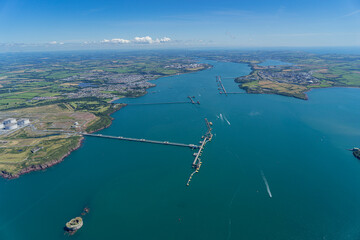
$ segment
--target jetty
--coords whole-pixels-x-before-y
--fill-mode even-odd
[[[195,96],[190,97],[192,96],[188,96],[188,97],[190,100],[192,104],[199,104],[200,106],[200,102],[198,101],[195,102],[194,98],[195,100]]]
[[[195,101],[195,96],[188,96],[187,98],[191,99],[189,100],[191,101],[179,101],[163,102],[158,102],[142,103],[121,103],[129,106],[146,105],[159,105],[176,104],[200,104],[200,102],[199,101]]]
[[[193,154],[194,158],[193,163],[192,161],[192,168],[196,169],[191,174],[188,180],[186,185],[189,186],[191,181],[194,174],[199,172],[202,163],[200,157],[202,154],[207,143],[211,141],[213,137],[212,130],[212,122],[209,122],[205,117],[205,121],[207,129],[206,133],[201,137],[200,145],[179,143],[166,141],[149,140],[147,139],[132,138],[120,136],[113,136],[100,134],[81,132],[70,131],[58,130],[41,130],[47,132],[55,132],[59,134],[63,133],[70,134],[86,136],[92,137],[112,139],[119,140],[136,142],[165,145],[190,148],[197,151]]]
[[[198,147],[198,151],[195,153],[194,154],[195,157],[193,162],[192,165],[192,166],[195,170],[195,171],[191,173],[186,185],[189,186],[191,181],[194,174],[199,172],[200,168],[202,163],[200,157],[204,149],[206,144],[211,141],[213,136],[212,131],[212,123],[210,122],[205,118],[206,125],[207,127],[207,131],[205,135],[203,137],[202,135],[202,140],[200,141],[201,145]]]
[[[216,76],[216,80],[218,83],[219,88],[220,86],[219,91],[220,94],[225,94],[227,97],[227,93],[225,88],[222,82],[221,77],[222,76]],[[222,88],[222,93],[221,91]]]
[[[192,149],[196,149],[200,148],[200,146],[195,144],[175,143],[177,142],[163,141],[144,139],[134,138],[119,136],[115,136],[99,134],[90,133],[61,130],[42,130],[42,132],[50,132],[58,134],[64,134],[78,135],[94,137],[112,139],[127,141],[137,142],[146,143],[157,144],[174,146],[191,148]]]
[[[220,94],[225,94],[227,96],[229,94],[245,94],[245,92],[227,92],[222,82],[222,77],[220,76],[216,76],[216,81],[218,84],[219,95]],[[227,78],[229,78],[228,76]]]
[[[192,149],[196,149],[200,147],[199,146],[194,144],[188,144],[178,143],[166,141],[161,141],[144,139],[132,138],[120,136],[113,136],[100,134],[82,133],[78,133],[84,136],[96,137],[100,138],[104,138],[120,140],[138,142],[155,144],[168,145],[182,147],[187,147]]]

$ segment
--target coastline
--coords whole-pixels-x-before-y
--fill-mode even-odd
[[[110,120],[110,123],[98,129],[90,131],[87,133],[92,133],[102,130],[111,126],[112,122],[114,119],[115,118],[111,117],[112,114],[120,110],[124,107],[128,105],[126,104],[120,104],[123,106],[119,107],[121,108],[115,109],[107,114],[106,116],[110,118],[111,122]],[[115,99],[114,101],[116,101]]]
[[[7,171],[1,171],[0,174],[1,177],[9,180],[18,178],[22,175],[35,171],[37,171],[44,170],[53,166],[61,162],[74,151],[80,148],[82,145],[84,138],[85,137],[81,137],[77,145],[73,148],[69,149],[67,153],[58,159],[53,160],[47,163],[41,164],[36,164],[32,165],[29,167],[22,169],[19,173],[15,174],[11,174],[6,172]]]
[[[35,164],[20,170],[20,172],[16,174],[12,174],[5,171],[1,171],[0,173],[0,177],[4,178],[9,180],[19,178],[20,176],[31,172],[44,170],[62,162],[68,156],[74,151],[80,148],[85,138],[82,135],[77,144],[74,148],[69,149],[67,153],[59,158],[43,164]],[[110,115],[116,112],[122,108],[123,106],[118,109],[113,109],[115,110],[111,112],[106,115],[111,118],[111,122],[105,126],[93,131],[88,132],[93,133],[102,130],[111,126],[112,122],[115,119],[110,116]]]
[[[235,83],[239,84],[239,88],[246,91],[247,94],[273,94],[286,97],[292,97],[298,99],[307,101],[308,99],[309,101],[308,93],[315,90],[327,89],[342,88],[359,89],[360,89],[360,87],[348,86],[339,86],[321,87],[317,87],[309,88],[307,91],[303,92],[304,96],[304,98],[299,97],[292,95],[283,94],[275,92],[255,92],[257,91],[252,92],[245,88],[242,88],[240,84],[235,81]]]
[[[22,175],[36,171],[46,170],[46,169],[51,167],[64,161],[67,156],[68,156],[74,151],[78,149],[82,146],[82,144],[85,139],[82,135],[76,146],[68,150],[68,152],[64,155],[59,158],[60,159],[55,159],[46,163],[40,164],[35,164],[20,170],[20,172],[16,174],[12,174],[5,171],[1,171],[0,173],[0,177],[10,180],[19,178]],[[123,106],[118,109],[113,109],[115,110],[111,112],[106,115],[111,118],[111,122],[105,126],[102,127],[96,130],[88,132],[91,133],[96,132],[102,130],[111,126],[113,119],[110,115],[116,112],[125,106]]]
[[[304,95],[296,95],[289,93],[288,95],[285,91],[284,93],[280,92],[281,93],[272,90],[266,89],[266,91],[259,91],[251,89],[249,89],[246,85],[244,88],[243,84],[247,83],[245,82],[239,82],[238,83],[237,78],[244,77],[244,76],[239,76],[241,77],[236,77],[234,80],[235,83],[238,84],[238,87],[243,90],[248,94],[273,94],[282,96],[291,97],[298,99],[305,100],[309,100],[308,93],[313,90],[319,89],[336,88],[352,88],[359,89],[360,87],[354,86],[340,86],[336,85],[323,87],[317,87],[305,86],[309,89],[300,93]],[[244,63],[248,65],[250,67],[251,71],[249,74],[245,75],[246,76],[252,75],[256,69],[255,68],[255,64],[248,62],[238,62],[240,63]],[[265,89],[260,89],[263,90]]]
[[[5,171],[0,171],[0,177],[9,180],[16,179],[25,174],[30,173],[36,171],[44,170],[62,162],[68,156],[74,151],[78,149],[82,146],[82,144],[85,139],[82,135],[77,145],[73,148],[69,149],[67,153],[58,159],[53,160],[46,163],[40,164],[35,164],[20,170],[18,174],[12,174]],[[88,133],[92,133],[100,131],[111,126],[114,119],[114,118],[111,117],[112,114],[120,110],[128,104],[120,103],[118,103],[122,106],[119,108],[115,108],[110,112],[105,115],[110,118],[110,122],[106,125],[101,127],[101,128],[89,131]],[[147,89],[151,88],[156,87],[155,83],[154,86],[147,88],[143,94],[137,96],[131,97],[125,97],[128,98],[136,98],[144,96],[148,93]],[[209,69],[213,67],[214,66],[210,65],[208,67],[197,71],[193,71],[196,72],[201,71]],[[118,104],[113,102],[117,100],[122,98],[117,98],[110,101],[111,104]],[[151,80],[152,81],[162,78],[163,77],[161,77]],[[170,75],[168,76],[173,76],[178,74],[173,74],[175,75]],[[194,73],[192,72],[187,72],[190,73]],[[186,73],[181,73],[184,74],[188,74]],[[165,77],[169,77],[167,76],[162,76]]]

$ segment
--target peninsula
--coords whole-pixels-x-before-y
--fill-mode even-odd
[[[198,52],[197,56],[213,60],[248,64],[251,68],[251,74],[244,76],[234,76],[236,83],[239,83],[239,87],[248,93],[267,94],[275,94],[293,97],[306,100],[308,99],[306,92],[316,88],[341,87],[360,87],[360,55],[346,54],[320,54],[298,51],[229,51]]]

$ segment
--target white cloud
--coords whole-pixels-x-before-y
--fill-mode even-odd
[[[119,43],[124,44],[132,42],[130,40],[122,39],[112,39],[111,42],[115,43]]]
[[[171,41],[171,39],[167,37],[164,37],[160,39],[160,42],[167,42]]]
[[[65,44],[62,42],[52,41],[48,43],[52,45],[57,45],[57,44],[61,45]]]
[[[163,43],[171,41],[171,39],[167,37],[164,37],[160,39],[159,38],[153,39],[149,36],[144,36],[146,37],[135,37],[133,41],[134,43],[143,44],[148,44],[159,43]]]
[[[149,36],[145,36],[147,37],[135,37],[134,39],[134,43],[149,44],[153,43],[155,41]]]
[[[116,39],[110,39],[112,40],[105,39],[102,41],[100,42],[105,43],[111,43],[126,44],[132,42],[129,40],[118,38],[114,38]]]

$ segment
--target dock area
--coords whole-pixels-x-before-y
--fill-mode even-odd
[[[222,82],[221,77],[222,76],[216,76],[216,80],[218,83],[218,87],[219,87],[218,89],[220,94],[225,94],[227,97],[227,93],[225,88]],[[222,88],[222,92],[221,90]]]
[[[245,92],[227,92],[222,82],[222,80],[221,76],[216,76],[216,81],[218,84],[219,95],[220,94],[225,94],[227,96],[229,94],[245,94]]]
[[[192,166],[195,170],[196,171],[192,172],[188,180],[186,185],[189,186],[191,181],[194,174],[199,172],[200,168],[202,164],[200,157],[204,149],[206,144],[211,141],[213,136],[212,131],[212,123],[210,122],[205,118],[205,121],[208,129],[205,135],[203,137],[202,135],[202,140],[200,141],[201,145],[199,147],[197,152],[195,153],[194,154],[195,158],[192,164]]]
[[[179,143],[166,141],[149,140],[147,139],[132,138],[120,136],[113,136],[100,134],[80,132],[73,131],[55,130],[41,130],[44,132],[50,132],[58,134],[64,134],[79,135],[92,137],[112,139],[119,140],[145,143],[165,145],[189,148],[197,152],[193,153],[194,159],[192,163],[192,167],[195,170],[191,173],[186,185],[189,186],[191,181],[194,174],[199,172],[201,165],[202,165],[201,156],[207,143],[211,141],[213,137],[212,130],[212,122],[209,122],[205,117],[205,121],[207,129],[206,133],[201,137],[200,145]]]

